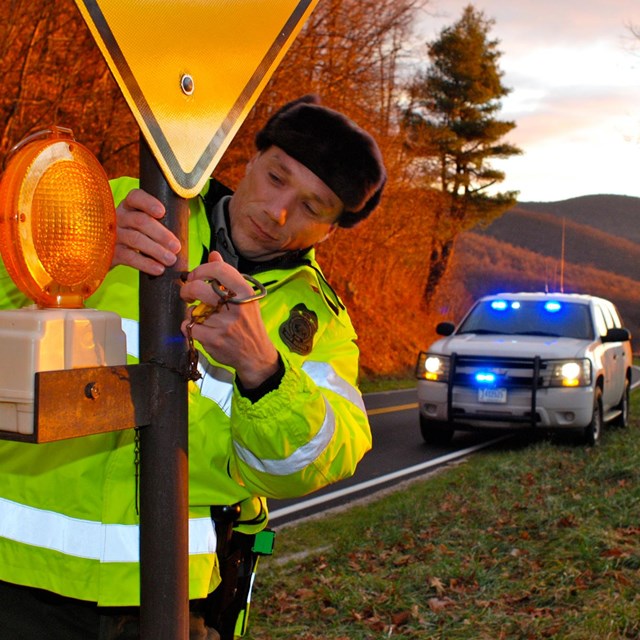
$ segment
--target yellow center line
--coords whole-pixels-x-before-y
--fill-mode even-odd
[[[380,408],[376,409],[372,409],[367,411],[367,415],[371,416],[376,415],[398,411],[418,408],[418,403],[412,403],[410,404],[399,405],[393,406]]]

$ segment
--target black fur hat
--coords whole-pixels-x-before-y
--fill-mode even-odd
[[[270,118],[262,130],[258,132],[255,142],[258,150],[263,151],[273,145],[280,148],[315,174],[339,197],[345,208],[337,223],[343,227],[351,227],[368,216],[378,204],[386,181],[386,172],[378,145],[370,135],[341,113],[320,105],[320,99],[314,95],[306,95],[285,105]]]

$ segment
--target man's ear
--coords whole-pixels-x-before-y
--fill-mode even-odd
[[[253,165],[259,156],[261,152],[257,152],[250,158],[245,167],[245,175],[247,175],[250,171]]]
[[[339,226],[337,222],[332,224],[329,228],[327,232],[324,236],[318,243],[318,244],[325,241],[333,235],[333,234],[337,229]]]

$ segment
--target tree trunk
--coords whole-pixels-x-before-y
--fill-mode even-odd
[[[440,284],[446,272],[451,257],[453,253],[454,239],[449,239],[441,243],[434,242],[429,259],[429,270],[426,284],[424,290],[424,296],[428,308],[431,301],[435,295]]]

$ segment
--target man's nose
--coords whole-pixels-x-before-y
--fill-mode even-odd
[[[269,216],[276,223],[281,226],[285,224],[288,216],[289,204],[281,200],[280,201],[272,203],[268,210]]]

